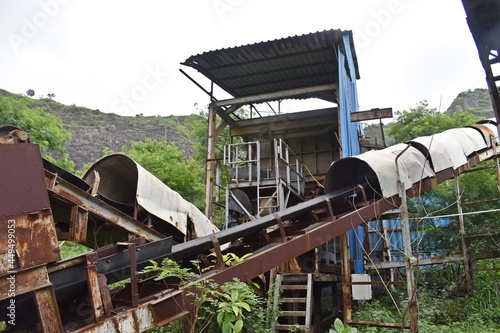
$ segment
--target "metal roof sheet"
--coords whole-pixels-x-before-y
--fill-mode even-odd
[[[458,141],[448,134],[442,133],[438,133],[433,135],[416,138],[408,142],[413,145],[418,144],[422,145],[429,152],[433,168],[436,173],[451,167],[455,170],[459,167],[467,163],[467,160],[462,147]],[[427,156],[429,154],[423,154]]]
[[[216,50],[207,52],[189,57],[182,64],[196,69],[234,97],[242,97],[293,89],[336,83],[338,79],[338,69],[337,54],[339,47],[343,53],[344,47],[342,38],[343,34],[351,34],[350,45],[353,55],[356,73],[350,74],[359,80],[359,72],[351,32],[338,30],[326,30],[324,31],[236,47]],[[293,97],[295,98],[305,98],[314,97],[336,102],[335,91],[320,93],[311,93]]]
[[[413,147],[409,147],[405,144],[398,144],[381,150],[368,152],[352,157],[341,159],[332,163],[327,175],[327,192],[336,189],[341,188],[346,184],[356,184],[369,183],[374,190],[385,197],[390,197],[398,193],[397,180],[398,171],[405,190],[411,188],[413,183],[417,183],[421,180],[435,175],[426,158],[420,151]],[[395,161],[397,156],[405,149],[407,150],[397,159],[397,168]],[[338,177],[331,177],[336,174]]]
[[[220,231],[202,212],[191,203],[186,200],[178,193],[170,188],[136,162],[129,157],[121,154],[112,154],[101,159],[92,165],[82,178],[91,185],[95,178],[94,170],[100,174],[99,194],[118,203],[132,207],[135,205],[135,201],[147,211],[166,222],[172,225],[185,235],[187,234],[187,223],[189,219],[193,220],[195,237],[202,237]]]
[[[468,156],[474,153],[482,150],[488,147],[487,146],[480,133],[472,128],[456,128],[450,129],[442,132],[453,137],[461,146],[465,155]]]

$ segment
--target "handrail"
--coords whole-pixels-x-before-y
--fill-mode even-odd
[[[288,145],[281,139],[275,139],[275,148],[276,160],[285,162],[286,177],[285,179],[288,186],[294,186],[298,192],[299,195],[302,195],[302,186],[305,179],[304,174],[304,165],[300,159]],[[279,164],[276,167],[276,173],[280,175]],[[290,157],[295,159],[294,163],[290,163]],[[292,180],[292,173],[295,175],[294,180]]]

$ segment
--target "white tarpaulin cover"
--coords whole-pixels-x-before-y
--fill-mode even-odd
[[[472,154],[477,151],[487,148],[487,146],[481,134],[477,130],[470,128],[457,128],[451,129],[442,133],[453,137],[460,144],[465,155],[468,156]]]
[[[457,169],[459,167],[467,163],[467,159],[459,142],[451,136],[444,133],[440,133],[435,135],[420,137],[410,141],[411,142],[419,143],[425,147],[429,151],[434,171],[439,172],[449,168]]]
[[[398,193],[397,184],[397,178],[398,170],[396,169],[395,158],[409,145],[405,144],[398,144],[379,151],[368,152],[355,157],[365,161],[377,175],[381,187],[382,193],[384,197],[390,197]],[[398,159],[399,174],[404,186],[405,190],[409,189],[413,184],[418,182],[422,179],[434,176],[432,169],[422,153],[415,148],[410,146]]]
[[[98,161],[87,171],[83,179],[92,186],[95,178],[94,171],[98,173],[100,180],[98,187],[99,194],[112,201],[128,207],[134,207],[136,202],[149,213],[174,226],[185,235],[187,234],[187,223],[189,218],[194,224],[193,238],[209,235],[220,230],[195,206],[186,200],[178,193],[170,188],[136,162],[127,156],[119,154],[112,154]]]
[[[413,147],[406,144],[398,144],[379,151],[370,151],[360,155],[339,160],[333,163],[330,168],[327,175],[327,191],[341,188],[348,185],[369,183],[372,188],[378,190],[377,184],[379,185],[382,197],[390,197],[398,193],[397,180],[398,170],[400,178],[405,190],[411,188],[413,184],[417,183],[422,179],[435,176],[426,157],[420,151]],[[405,148],[406,150],[398,159],[398,168],[396,168],[396,158]],[[376,181],[372,176],[376,175]]]

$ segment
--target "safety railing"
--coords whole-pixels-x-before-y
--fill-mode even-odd
[[[305,181],[304,170],[304,166],[300,159],[286,143],[281,139],[274,139],[275,149],[275,166],[277,177],[285,181],[287,187],[292,187],[296,190],[298,195],[303,195]]]

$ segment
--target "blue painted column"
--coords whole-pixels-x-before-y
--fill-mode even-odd
[[[338,93],[339,105],[339,112],[342,149],[342,156],[343,158],[360,154],[358,134],[361,130],[360,122],[350,122],[350,113],[359,111],[358,102],[356,80],[356,74],[350,42],[350,34],[344,31],[343,36],[344,54],[340,48],[338,50],[339,94]],[[348,232],[350,248],[350,255],[354,262],[354,272],[358,274],[364,273],[363,254],[363,250],[362,246],[364,237],[364,229],[361,225]]]

